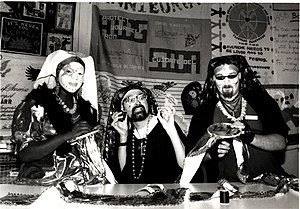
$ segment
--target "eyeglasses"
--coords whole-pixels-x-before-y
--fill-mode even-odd
[[[141,94],[134,96],[130,96],[125,99],[124,98],[124,102],[126,102],[128,104],[134,104],[136,101],[137,100],[141,102],[147,101],[146,100],[147,98],[146,94]]]
[[[216,80],[224,80],[227,76],[228,79],[232,79],[236,78],[238,74],[232,74],[225,76],[221,75],[217,75],[215,76]]]

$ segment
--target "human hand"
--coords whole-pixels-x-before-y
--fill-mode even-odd
[[[243,132],[240,136],[240,140],[246,144],[250,144],[254,139],[255,134],[252,132],[250,126],[246,123],[244,123],[244,127],[245,125]]]
[[[172,106],[163,106],[158,109],[158,113],[157,116],[158,120],[159,120],[166,131],[171,131],[175,130],[171,128],[175,128],[175,122],[174,124],[175,118],[175,113],[176,111],[174,107]]]
[[[92,128],[87,122],[88,121],[77,121],[79,122],[75,123],[72,129],[72,133],[73,137],[71,138],[75,138],[79,136],[80,136],[89,132],[91,132]]]
[[[128,117],[126,113],[122,112],[115,112],[114,114],[113,112],[112,118],[113,120],[111,124],[114,128],[120,135],[122,137],[127,138],[128,130]],[[125,113],[125,118],[124,116]]]
[[[218,146],[218,157],[221,158],[223,157],[229,152],[230,148],[230,143],[227,141],[221,141],[221,142]]]
[[[230,142],[223,140],[221,140],[218,142],[210,148],[209,153],[210,154],[212,159],[221,158],[223,157],[229,152],[230,148]]]

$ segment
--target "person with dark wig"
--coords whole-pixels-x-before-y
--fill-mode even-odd
[[[158,108],[157,103],[150,89],[146,88],[140,81],[136,83],[132,83],[125,87],[116,91],[112,99],[110,108],[106,136],[105,147],[105,157],[116,178],[119,183],[174,183],[179,176],[182,170],[183,162],[185,155],[185,149],[184,144],[185,136],[177,124],[174,120],[175,110],[174,106],[165,106]]]
[[[208,150],[204,159],[205,162],[201,165],[206,167],[208,182],[216,182],[220,179],[224,178],[230,181],[240,181],[245,182],[265,173],[271,173],[281,175],[286,174],[276,157],[276,151],[284,150],[286,146],[287,128],[276,101],[270,96],[261,84],[251,69],[244,56],[238,55],[228,55],[211,59],[208,65],[207,77],[205,81],[201,97],[201,104],[192,118],[188,132],[186,150],[188,153],[197,143],[204,145],[209,138],[217,136],[209,134],[207,130],[210,125],[220,123],[226,123],[233,124],[233,127],[237,127],[241,128],[241,135],[233,137],[229,139],[218,139],[214,145]],[[197,181],[197,174],[192,181]]]
[[[97,133],[97,127],[99,119],[97,96],[96,81],[93,58],[89,56],[87,57],[80,53],[68,52],[62,50],[58,50],[48,55],[41,69],[36,72],[31,71],[31,78],[34,82],[33,89],[17,107],[15,111],[12,126],[12,139],[16,144],[16,152],[21,163],[18,179],[19,183],[39,184],[46,185],[54,184],[65,179],[73,179],[77,184],[101,183],[106,182],[105,171],[109,168],[102,159],[99,140]]]

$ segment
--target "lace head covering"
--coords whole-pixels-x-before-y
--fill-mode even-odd
[[[123,99],[127,92],[134,89],[138,89],[142,91],[143,93],[147,95],[147,101],[149,108],[149,114],[157,115],[157,102],[151,90],[145,87],[143,83],[139,82],[136,83],[131,83],[127,86],[116,91],[112,98],[108,116],[106,129],[105,138],[105,148],[104,152],[105,154],[104,156],[106,159],[113,155],[115,155],[118,147],[119,139],[119,135],[111,125],[112,121],[113,121],[112,117],[113,113],[122,111]]]
[[[212,59],[211,59],[208,65],[207,77],[204,84],[202,94],[202,102],[209,99],[215,98],[217,93],[217,90],[214,84],[213,78],[214,74],[214,70],[218,67],[225,64],[232,65],[236,66],[241,74],[240,85],[240,92],[243,94],[244,91],[251,90],[261,90],[266,91],[265,89],[257,78],[256,73],[253,72],[248,63],[245,57],[241,55],[228,55],[224,56],[216,57]]]
[[[49,89],[54,89],[57,85],[57,80],[56,78],[60,69],[71,62],[77,62],[81,64],[85,68],[84,79],[83,84],[79,93],[82,98],[91,103],[92,107],[98,111],[97,90],[95,71],[94,62],[93,58],[90,56],[87,57],[81,53],[75,52],[69,52],[62,50],[58,50],[48,55],[33,86],[34,89],[36,89],[44,84],[46,84]]]

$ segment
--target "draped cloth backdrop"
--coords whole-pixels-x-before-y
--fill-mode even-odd
[[[90,55],[94,57],[96,67],[98,91],[98,101],[102,109],[101,124],[105,130],[111,98],[115,91],[123,87],[129,82],[143,82],[147,87],[155,92],[156,98],[159,105],[163,105],[171,102],[177,110],[175,119],[186,134],[191,115],[185,115],[181,102],[181,94],[185,86],[193,81],[205,80],[207,63],[211,57],[211,48],[210,43],[211,37],[210,30],[206,30],[210,27],[210,4],[186,3],[95,3],[86,7],[82,10],[77,10],[78,13],[83,13],[83,10],[91,12],[93,17],[85,19],[80,17],[77,23],[81,23],[80,28],[75,24],[75,32],[84,33],[88,36],[90,27],[91,34]],[[75,41],[79,43],[82,50],[88,50],[87,46],[80,44],[79,35],[74,34]],[[87,24],[82,26],[82,22],[86,22]]]

